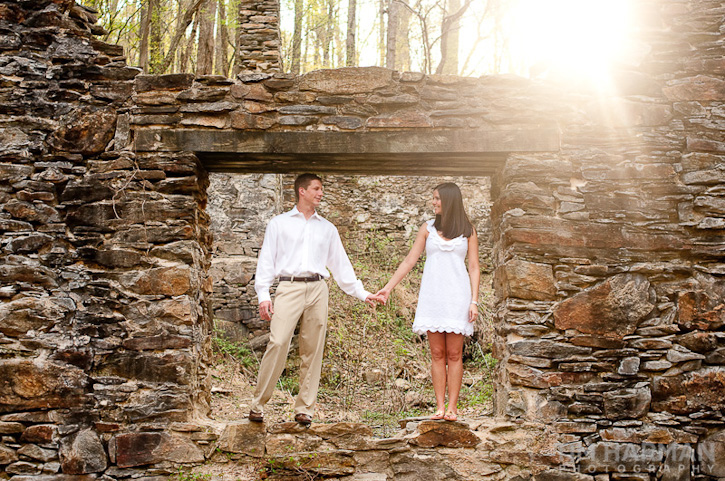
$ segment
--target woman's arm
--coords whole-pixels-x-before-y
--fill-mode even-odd
[[[478,303],[480,275],[479,254],[477,235],[475,229],[474,229],[471,236],[468,239],[468,267],[471,286],[471,303],[469,307],[469,322],[473,322],[478,316]]]
[[[401,263],[387,284],[374,295],[381,297],[384,303],[386,303],[391,292],[394,287],[410,272],[417,262],[425,247],[427,236],[428,236],[427,223],[424,223],[420,228],[413,245],[405,258]]]

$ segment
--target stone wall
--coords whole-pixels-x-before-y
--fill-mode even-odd
[[[121,48],[95,40],[95,13],[65,0],[41,0],[32,2],[0,1],[0,384],[0,479],[26,480],[92,480],[104,473],[114,478],[126,477],[121,469],[140,461],[128,461],[144,445],[141,462],[204,460],[202,452],[190,439],[184,423],[207,412],[209,396],[204,364],[209,344],[210,319],[206,301],[211,286],[207,277],[210,242],[206,201],[207,174],[193,154],[138,154],[121,148],[125,143],[124,124],[139,69],[126,66]],[[178,432],[165,432],[173,422]]]
[[[277,175],[212,173],[210,177],[208,213],[211,219],[210,229],[213,237],[211,277],[214,283],[211,299],[215,323],[231,337],[244,341],[267,333],[269,324],[259,319],[253,279],[258,251],[262,243],[267,222],[275,215],[292,208],[294,201],[293,187],[294,175]],[[420,225],[432,216],[430,205],[431,189],[443,181],[452,181],[461,186],[468,212],[477,229],[480,239],[480,255],[483,270],[490,269],[491,234],[490,223],[490,178],[473,177],[355,176],[324,175],[325,196],[318,211],[337,225],[348,251],[352,253],[362,248],[366,236],[380,236],[391,240],[393,249],[402,254],[406,252]],[[373,292],[382,286],[365,285]],[[264,349],[261,340],[252,345]]]
[[[467,136],[497,132],[529,132],[554,125],[561,134],[559,148],[509,150],[493,180],[491,219],[498,317],[496,351],[500,361],[496,412],[516,425],[536,425],[556,447],[530,445],[496,462],[520,468],[519,479],[529,479],[544,466],[568,466],[580,474],[538,474],[537,480],[715,480],[725,477],[723,387],[725,383],[724,252],[725,241],[723,107],[725,99],[721,3],[708,0],[669,2],[649,0],[634,1],[640,57],[616,70],[611,90],[503,76],[472,79],[395,72],[378,68],[319,71],[296,77],[286,74],[245,74],[233,79],[185,75],[145,76],[125,64],[120,49],[94,40],[94,13],[67,0],[41,0],[34,2],[0,2],[0,226],[2,230],[0,268],[0,465],[14,481],[126,478],[168,474],[179,463],[198,463],[211,456],[219,439],[205,416],[210,392],[205,369],[210,327],[210,249],[206,165],[234,167],[164,143],[168,131],[187,131],[202,139],[205,133],[295,132],[440,132],[465,128]],[[351,159],[328,157],[316,165],[344,170],[369,161],[383,169],[403,165],[418,175],[414,156],[367,158],[362,145]],[[403,461],[423,467],[435,454],[423,451]],[[276,200],[276,183],[260,193]],[[368,474],[360,455],[351,465]],[[498,427],[474,434],[485,439]]]

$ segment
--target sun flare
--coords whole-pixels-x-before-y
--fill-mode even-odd
[[[617,62],[627,54],[626,34],[629,26],[629,9],[627,0],[519,0],[512,12],[511,20],[512,24],[511,45],[512,53],[519,58],[525,59],[531,76],[536,76],[546,71],[555,70],[559,73],[592,80],[606,76],[608,68],[613,62]]]

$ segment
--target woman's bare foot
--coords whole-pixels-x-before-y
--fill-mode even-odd
[[[438,410],[434,415],[430,416],[430,419],[433,420],[437,420],[444,419],[445,415],[443,410]]]

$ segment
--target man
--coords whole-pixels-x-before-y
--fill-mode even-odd
[[[299,391],[294,407],[295,421],[305,426],[310,426],[319,385],[325,341],[328,309],[328,288],[325,280],[328,276],[328,267],[339,287],[347,294],[374,305],[377,298],[363,288],[362,282],[357,279],[335,226],[317,214],[316,210],[323,196],[322,180],[315,174],[306,173],[297,177],[294,185],[297,204],[292,210],[275,217],[268,224],[259,256],[255,279],[255,289],[259,302],[259,311],[261,319],[270,321],[270,338],[259,369],[257,384],[249,415],[250,421],[263,422],[263,406],[271,397],[275,386],[285,366],[290,344],[296,325],[300,320],[299,343],[301,361]],[[270,299],[269,290],[275,278],[280,280],[273,305]]]

